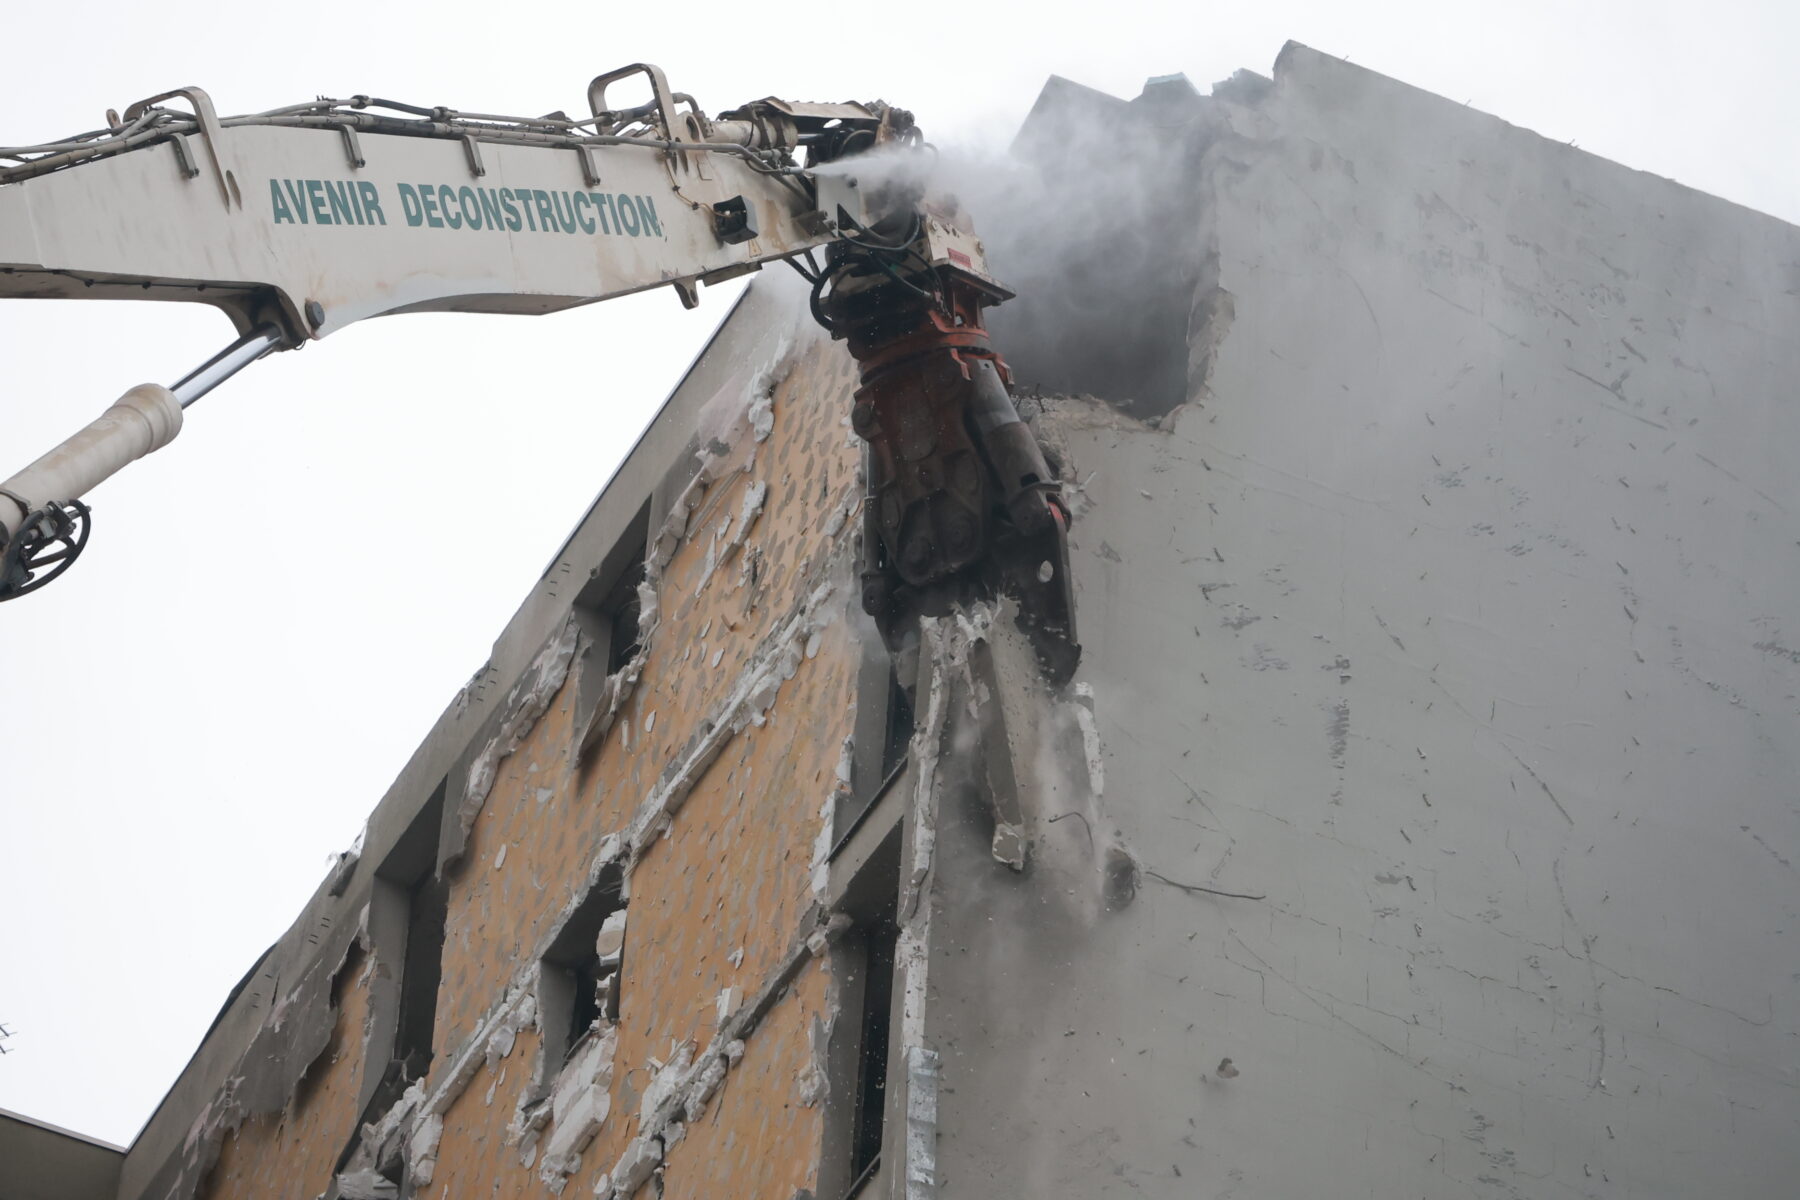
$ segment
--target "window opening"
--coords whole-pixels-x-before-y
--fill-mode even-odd
[[[608,866],[559,931],[541,960],[539,997],[544,1010],[545,1060],[554,1069],[567,1059],[601,1020],[618,1020],[620,971],[625,930],[622,869],[616,865]]]
[[[603,606],[609,625],[608,674],[616,673],[627,665],[642,648],[640,625],[641,603],[639,584],[645,579],[645,564],[644,549],[640,547],[636,556],[627,567]]]
[[[880,1156],[885,1122],[889,1040],[898,927],[891,904],[886,913],[864,930],[864,981],[854,1127],[851,1172],[858,1179],[876,1166]]]
[[[897,822],[849,879],[837,908],[853,922],[833,951],[833,968],[843,1017],[830,1047],[833,1095],[843,1097],[827,1111],[828,1137],[836,1149],[828,1158],[832,1168],[820,1176],[825,1192],[849,1198],[864,1190],[880,1173],[889,1102],[890,1048],[897,986],[898,900],[903,830]]]
[[[446,785],[442,781],[377,870],[377,879],[390,904],[404,903],[404,947],[397,956],[401,963],[399,1002],[389,1072],[396,1078],[384,1082],[402,1089],[425,1074],[432,1060],[436,1005],[447,916],[448,888],[435,872]]]
[[[436,1011],[447,919],[448,884],[437,876],[437,858],[448,782],[441,781],[375,870],[370,900],[369,927],[377,959],[398,968],[397,992],[392,1007],[374,1016],[377,1028],[368,1045],[367,1095],[361,1116],[334,1169],[343,1170],[361,1144],[361,1129],[386,1113],[413,1083],[425,1077],[433,1059]],[[392,1156],[372,1165],[398,1187],[403,1181],[403,1159]]]
[[[584,636],[577,697],[576,725],[586,737],[605,690],[607,678],[624,668],[643,649],[639,627],[641,604],[638,588],[645,578],[650,506],[646,500],[598,565],[571,608]]]

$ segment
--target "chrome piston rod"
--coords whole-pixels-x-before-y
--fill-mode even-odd
[[[182,409],[186,408],[239,371],[279,348],[285,339],[278,326],[267,324],[253,330],[225,348],[177,382],[170,389]]]

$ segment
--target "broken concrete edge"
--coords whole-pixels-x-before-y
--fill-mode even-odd
[[[853,795],[856,744],[854,736],[846,736],[841,743],[839,759],[835,767],[831,786],[824,799],[819,814],[819,831],[815,839],[809,865],[810,887],[815,900],[823,901],[829,889],[830,861],[832,851],[840,831],[836,827],[836,815],[843,802]]]
[[[219,1159],[225,1137],[251,1118],[286,1110],[308,1072],[327,1048],[336,1025],[337,1011],[331,1003],[334,979],[350,966],[353,954],[368,951],[366,932],[360,924],[345,924],[330,940],[330,945],[308,963],[297,980],[285,987],[278,979],[275,1000],[225,1085],[194,1117],[177,1152],[162,1164],[144,1194],[182,1200],[193,1195]]]
[[[913,1064],[934,1064],[938,1056],[926,1043],[926,1013],[932,907],[927,898],[934,866],[937,816],[941,790],[940,760],[949,731],[953,684],[957,672],[967,664],[967,643],[956,637],[957,624],[949,618],[921,619],[918,688],[927,697],[910,746],[915,778],[905,846],[895,954],[896,980],[900,994],[899,1057],[905,1068],[906,1109],[908,1116],[900,1142],[905,1200],[926,1200],[936,1194],[935,1086],[931,1086],[929,1109],[934,1118],[929,1127],[913,1118],[915,1084],[922,1092],[934,1077],[927,1073],[914,1077]],[[920,1114],[926,1112],[926,1101],[921,1093]]]
[[[563,686],[578,645],[580,628],[570,615],[541,648],[519,680],[510,689],[499,710],[495,732],[475,754],[459,794],[455,798],[455,837],[440,853],[439,872],[459,861],[468,837],[494,785],[501,764],[521,746]]]

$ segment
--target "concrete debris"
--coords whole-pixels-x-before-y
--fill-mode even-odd
[[[829,1051],[831,1034],[836,1018],[815,1015],[809,1023],[808,1032],[810,1059],[799,1080],[799,1096],[803,1107],[815,1107],[825,1099],[829,1092]]]
[[[806,942],[808,951],[815,956],[822,956],[829,945],[835,942],[854,925],[854,921],[845,913],[834,913],[821,925],[808,934]]]
[[[725,1053],[708,1055],[704,1060],[703,1069],[696,1077],[683,1103],[683,1112],[689,1124],[699,1119],[719,1085],[723,1082],[732,1061]]]
[[[1080,682],[1073,685],[1074,715],[1080,732],[1091,792],[1096,797],[1103,795],[1105,788],[1105,770],[1103,753],[1094,713],[1094,693],[1090,683]]]
[[[426,1101],[423,1081],[418,1081],[408,1088],[389,1109],[374,1121],[363,1125],[357,1136],[356,1148],[339,1178],[341,1190],[345,1177],[356,1178],[397,1168],[403,1161],[410,1161],[409,1152],[416,1127],[416,1119]],[[435,1145],[430,1150],[435,1156]]]
[[[841,743],[840,754],[835,769],[832,789],[823,801],[819,816],[819,831],[814,840],[813,851],[809,866],[811,887],[815,899],[823,899],[828,888],[830,855],[834,845],[834,816],[838,809],[853,793],[854,755],[854,737],[846,736]]]
[[[596,1136],[611,1110],[611,1089],[617,1045],[617,1028],[609,1027],[597,1035],[589,1036],[557,1077],[550,1101],[551,1132],[543,1144],[538,1176],[555,1194],[560,1194],[568,1176],[579,1168],[581,1153]]]
[[[728,382],[702,406],[695,419],[697,440],[704,447],[718,447],[720,453],[734,441],[740,427],[747,426],[757,442],[764,441],[772,430],[774,392],[791,371],[794,359],[796,327],[783,328],[769,341],[761,362],[748,372],[748,383]]]
[[[337,1190],[340,1200],[397,1200],[398,1187],[373,1169],[365,1168],[357,1171],[341,1173],[336,1176]]]
[[[595,1194],[603,1200],[625,1200],[647,1181],[662,1162],[663,1144],[660,1138],[641,1136],[632,1140],[613,1168],[596,1183]]]
[[[627,913],[624,908],[611,913],[605,918],[597,935],[595,948],[601,965],[617,967],[620,963],[626,930]]]
[[[774,421],[773,404],[773,388],[767,394],[759,397],[750,410],[750,417],[755,438],[759,442],[765,441],[772,433]]]
[[[579,629],[572,617],[551,637],[501,703],[496,733],[476,754],[457,805],[457,840],[454,854],[447,857],[452,861],[460,856],[463,845],[492,788],[500,764],[521,745],[564,682],[577,647]]]
[[[414,1129],[407,1143],[408,1179],[421,1187],[429,1184],[432,1180],[444,1125],[442,1115],[432,1112],[424,1117]]]

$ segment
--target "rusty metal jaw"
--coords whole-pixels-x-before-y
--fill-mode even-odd
[[[1007,390],[1008,371],[980,322],[985,293],[949,272],[935,281],[942,304],[921,304],[913,291],[894,286],[861,290],[831,318],[834,331],[846,336],[861,373],[851,424],[867,443],[863,603],[895,650],[919,615],[941,615],[962,601],[1010,594],[1047,678],[1056,684],[1068,680],[1079,660],[1068,566],[1067,514],[1057,481],[1028,425],[1021,420]]]

